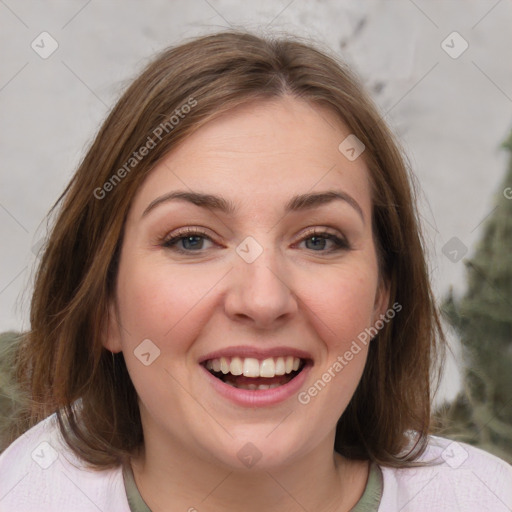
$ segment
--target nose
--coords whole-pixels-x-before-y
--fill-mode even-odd
[[[246,323],[260,329],[269,329],[286,320],[292,318],[298,309],[298,305],[289,274],[285,269],[285,265],[274,251],[266,248],[254,262],[248,263],[238,256],[233,270],[229,273],[230,277],[229,289],[225,301],[225,312],[234,321]]]

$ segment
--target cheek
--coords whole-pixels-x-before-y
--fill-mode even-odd
[[[307,306],[314,312],[310,316],[317,334],[324,344],[324,350],[318,362],[315,377],[298,395],[298,400],[312,416],[322,417],[322,424],[318,430],[318,436],[327,435],[348,405],[359,383],[365,367],[369,346],[369,337],[361,341],[360,334],[366,335],[365,329],[372,325],[377,277],[371,266],[352,265],[344,268],[329,269],[329,276],[316,275],[316,279],[309,278],[304,293],[308,298]]]
[[[341,350],[361,333],[366,328],[371,325],[374,308],[377,279],[373,269],[365,266],[349,266],[341,269],[330,269],[323,276],[319,275],[308,277],[303,294],[305,303],[316,314],[312,316],[317,319],[317,329],[322,333],[322,337],[328,344],[330,349]]]
[[[205,276],[200,272],[187,269],[180,269],[167,265],[140,265],[130,267],[126,265],[126,272],[120,273],[118,296],[122,321],[133,342],[146,338],[155,339],[162,343],[169,338],[176,340],[181,339],[180,333],[183,329],[184,320],[190,314],[212,286],[212,276]]]
[[[147,408],[157,417],[163,403],[181,403],[184,397],[180,382],[186,382],[187,367],[183,363],[183,359],[202,329],[202,323],[198,315],[202,311],[203,299],[212,286],[212,275],[206,276],[191,267],[179,269],[168,264],[135,264],[127,258],[119,271],[117,292],[120,318],[122,326],[122,348],[129,373],[139,396]],[[144,362],[143,354],[149,354]]]

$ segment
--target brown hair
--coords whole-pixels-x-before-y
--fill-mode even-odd
[[[390,304],[399,303],[403,309],[380,332],[371,345],[363,375],[354,396],[337,424],[335,449],[348,458],[371,459],[382,465],[401,467],[412,464],[424,450],[430,427],[431,376],[445,343],[428,278],[413,190],[408,171],[395,140],[352,72],[327,52],[296,38],[264,38],[237,29],[198,38],[160,53],[126,90],[105,121],[74,176],[50,212],[61,206],[38,267],[31,307],[31,328],[21,346],[18,374],[33,400],[24,428],[56,412],[62,434],[73,451],[94,467],[117,465],[144,442],[136,394],[121,353],[113,355],[101,345],[108,318],[108,303],[113,297],[124,223],[133,198],[148,173],[177,144],[212,118],[248,101],[277,98],[287,94],[331,109],[367,147],[363,155],[371,176],[373,206],[372,219],[381,274],[390,283]],[[150,140],[156,144],[142,159],[133,162],[134,153]],[[411,449],[410,431],[418,434]],[[172,115],[179,116],[179,122],[170,121]]]

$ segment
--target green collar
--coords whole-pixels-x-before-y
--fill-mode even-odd
[[[369,477],[363,494],[360,499],[350,512],[377,512],[379,507],[383,490],[383,478],[381,469],[376,463],[372,463],[370,467]],[[140,494],[135,482],[132,470],[130,464],[123,466],[123,477],[127,498],[130,508],[130,512],[152,512],[147,505]]]
[[[125,464],[127,465],[123,465],[123,476],[127,499],[130,507],[130,512],[151,512],[150,508],[147,505],[140,494],[138,489],[136,485],[132,469],[130,464]]]

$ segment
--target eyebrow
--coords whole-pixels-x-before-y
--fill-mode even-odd
[[[169,201],[178,200],[186,201],[202,208],[209,209],[232,215],[237,212],[238,208],[233,202],[222,197],[210,194],[186,191],[174,191],[163,195],[153,200],[143,212],[142,217],[146,216],[149,212],[153,210],[158,206]],[[309,210],[335,201],[342,201],[350,205],[359,215],[365,224],[365,219],[362,209],[355,199],[345,192],[333,190],[329,190],[324,192],[300,194],[292,197],[285,206],[285,213]]]

